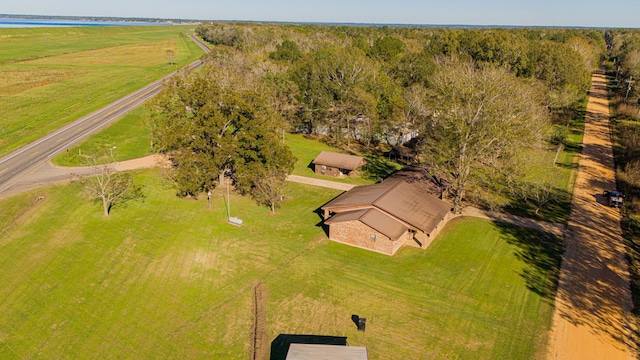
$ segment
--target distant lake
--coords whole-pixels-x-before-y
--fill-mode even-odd
[[[65,27],[88,26],[164,26],[173,25],[170,23],[142,22],[108,21],[90,21],[76,20],[54,19],[33,19],[11,18],[0,18],[0,28],[25,28],[48,27]]]

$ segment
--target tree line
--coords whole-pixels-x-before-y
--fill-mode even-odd
[[[196,34],[215,46],[207,57],[204,71],[175,78],[150,105],[153,140],[160,150],[170,154],[175,164],[172,174],[181,195],[193,195],[220,184],[221,174],[229,174],[241,192],[255,195],[273,209],[278,202],[257,195],[263,178],[278,183],[291,171],[295,160],[278,135],[285,131],[320,135],[334,144],[348,148],[356,144],[370,152],[378,146],[411,143],[424,161],[448,183],[455,211],[470,188],[515,182],[513,169],[523,151],[550,140],[550,120],[562,118],[563,113],[579,107],[589,88],[590,73],[599,66],[607,49],[602,32],[595,30],[556,29],[463,29],[257,24],[253,23],[212,23],[198,26]],[[280,193],[271,199],[283,198]]]

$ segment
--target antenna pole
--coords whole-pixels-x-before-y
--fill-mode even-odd
[[[228,219],[230,219],[230,192],[229,187],[230,185],[228,181],[227,182],[227,201]]]

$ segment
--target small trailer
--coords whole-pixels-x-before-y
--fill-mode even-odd
[[[624,199],[625,195],[621,192],[615,191],[604,190],[603,195],[607,200],[610,207],[614,207],[621,208],[624,204]]]

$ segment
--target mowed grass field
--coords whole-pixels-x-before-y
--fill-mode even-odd
[[[253,285],[263,281],[267,294],[267,330],[269,342],[281,334],[310,334],[348,337],[349,345],[367,347],[371,359],[532,359],[542,357],[551,319],[554,283],[561,252],[560,240],[530,231],[500,226],[484,220],[463,218],[452,221],[427,250],[404,248],[391,257],[327,241],[317,209],[339,193],[331,190],[290,183],[287,199],[277,215],[269,215],[267,208],[257,206],[250,198],[231,195],[231,214],[245,220],[242,227],[227,225],[223,189],[216,189],[210,209],[205,196],[197,200],[177,198],[171,186],[163,181],[158,169],[135,172],[135,181],[144,186],[145,198],[114,208],[109,218],[102,217],[100,205],[82,199],[79,184],[49,187],[0,201],[0,355],[1,359],[82,359],[247,359],[250,347]],[[367,332],[358,332],[350,317],[354,314],[367,318]]]
[[[162,77],[199,58],[203,52],[186,35],[193,32],[193,27],[182,26],[166,27],[147,26],[143,27],[81,27],[25,29],[0,29],[0,112],[0,156],[5,154],[112,102]],[[175,64],[169,64],[167,53],[170,49],[175,55]]]

